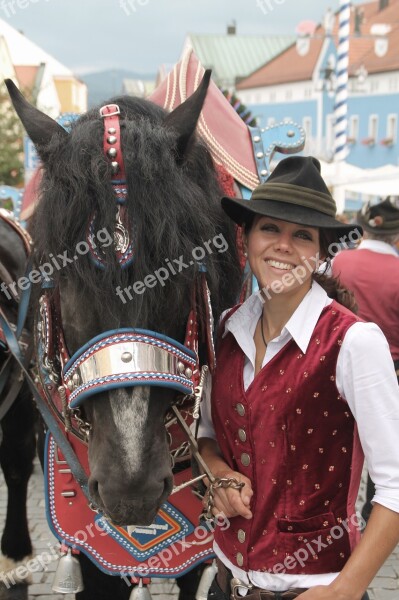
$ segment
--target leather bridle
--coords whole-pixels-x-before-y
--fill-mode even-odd
[[[213,343],[213,322],[209,291],[204,270],[198,274],[193,286],[190,311],[187,324],[184,344],[162,334],[148,330],[126,328],[103,332],[89,341],[71,356],[68,351],[62,324],[59,289],[45,289],[41,297],[36,332],[36,343],[41,394],[67,437],[74,434],[87,444],[92,426],[85,417],[83,403],[89,396],[121,387],[133,387],[139,385],[169,387],[177,393],[166,421],[166,427],[177,420],[189,440],[171,451],[172,461],[188,459],[193,453],[205,473],[175,488],[172,493],[207,477],[212,481],[213,477],[199,455],[196,441],[186,421],[187,417],[199,419],[199,406],[208,370],[208,364],[200,367],[198,355],[199,332],[206,343],[209,369],[213,370],[215,361]],[[119,118],[120,112],[118,105],[108,105],[101,108],[100,114],[104,121],[104,136],[103,147],[105,155],[110,161],[112,176],[118,176],[118,180],[111,180],[116,192],[117,214],[115,237],[115,250],[122,258],[120,262],[122,269],[126,263],[123,258],[131,244],[126,212],[121,213],[127,195],[119,193],[122,187],[126,189],[125,172],[121,146]],[[121,248],[117,246],[122,238],[125,242]],[[199,314],[204,315],[203,322],[199,323]],[[200,310],[196,310],[200,301]]]

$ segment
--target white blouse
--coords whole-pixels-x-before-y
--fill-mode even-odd
[[[346,400],[357,424],[359,436],[371,477],[377,488],[373,501],[399,513],[399,387],[387,341],[379,327],[372,323],[359,322],[354,324],[348,329],[339,352],[336,371],[336,386],[342,398]],[[288,321],[280,335],[268,343],[262,365],[265,366],[292,338],[305,355],[312,334],[323,308],[332,302],[322,287],[314,281],[311,289]],[[226,321],[224,334],[231,332],[245,355],[243,378],[246,390],[254,379],[256,350],[253,338],[256,326],[261,314],[263,302],[259,293],[255,293]],[[235,577],[259,587],[276,591],[283,591],[290,587],[312,587],[316,585],[329,585],[339,573],[330,573],[319,575],[276,574],[253,571],[247,573],[231,563],[215,542],[214,551]],[[202,404],[198,437],[216,438],[211,418],[210,384],[205,392]]]

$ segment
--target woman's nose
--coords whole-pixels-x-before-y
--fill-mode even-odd
[[[292,248],[291,237],[288,233],[281,232],[277,239],[275,241],[275,248],[285,252],[289,252]]]

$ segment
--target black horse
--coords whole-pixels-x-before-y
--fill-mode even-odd
[[[69,257],[52,274],[53,285],[59,290],[60,310],[69,356],[101,332],[129,327],[155,331],[183,343],[192,300],[193,284],[205,266],[215,322],[224,309],[236,302],[242,282],[235,241],[235,231],[225,219],[220,206],[221,191],[210,152],[194,134],[209,82],[208,72],[197,92],[170,114],[149,101],[128,97],[114,98],[106,103],[119,105],[123,158],[126,170],[126,211],[123,232],[133,247],[133,262],[122,270],[113,243],[104,243],[100,249],[102,268],[88,255],[77,257],[76,248],[87,239],[88,224],[95,218],[96,229],[114,237],[116,230],[116,207],[114,190],[111,184],[113,166],[103,150],[104,124],[98,107],[79,118],[68,133],[54,121],[27,103],[10,81],[8,87],[15,107],[44,164],[41,197],[35,216],[33,236],[39,263],[55,264],[54,257]],[[85,400],[82,407],[84,418],[90,425],[88,452],[90,469],[89,490],[95,505],[117,524],[150,524],[172,489],[172,473],[164,419],[176,394],[173,388],[141,385],[101,391]],[[82,557],[85,590],[76,596],[82,599],[128,598],[130,590],[118,579],[98,573],[94,578],[88,559]],[[167,281],[154,283],[153,275],[166,265],[170,269]],[[144,286],[133,287],[138,282],[149,282]]]
[[[7,368],[7,375],[0,397],[0,438],[0,461],[8,491],[6,520],[1,539],[0,571],[5,572],[12,570],[14,579],[16,565],[32,554],[32,546],[28,528],[26,507],[28,482],[33,470],[33,461],[35,453],[35,428],[36,412],[31,395],[26,383],[22,382],[20,369],[10,356],[5,343],[0,343],[0,373]],[[0,300],[1,308],[11,322],[16,325],[20,291],[15,284],[25,274],[28,248],[27,243],[10,223],[11,217],[3,211],[3,218],[0,214],[0,281],[1,285]],[[29,343],[26,330],[24,336],[24,343]]]

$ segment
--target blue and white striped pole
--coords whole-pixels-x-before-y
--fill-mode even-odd
[[[350,17],[351,4],[349,0],[339,0],[339,31],[338,54],[336,70],[336,92],[334,112],[335,116],[335,133],[334,156],[334,162],[344,161],[348,153],[347,142],[347,133],[348,121],[347,117],[348,83],[349,53]]]

